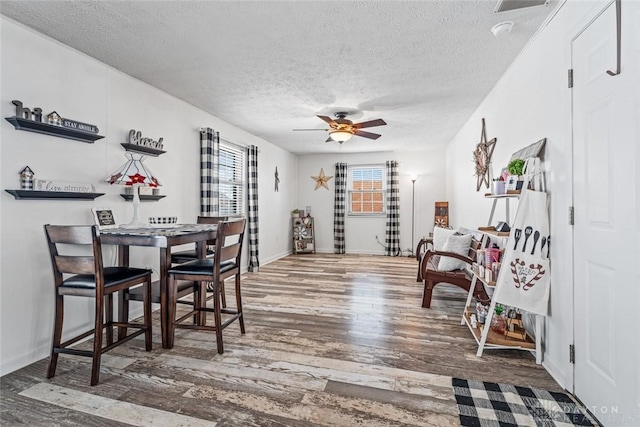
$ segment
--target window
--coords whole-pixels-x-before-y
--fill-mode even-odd
[[[242,215],[244,212],[245,188],[245,155],[244,150],[221,140],[220,146],[219,165],[219,216],[231,216]]]
[[[384,166],[357,166],[348,168],[348,201],[349,205],[348,210],[349,214],[371,214],[376,215],[385,213],[385,195]]]

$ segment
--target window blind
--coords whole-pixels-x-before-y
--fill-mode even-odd
[[[245,190],[245,152],[240,148],[221,141],[220,146],[219,173],[219,211],[221,216],[236,216],[243,215],[246,195]]]

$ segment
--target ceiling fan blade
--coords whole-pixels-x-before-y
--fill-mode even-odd
[[[384,120],[380,119],[375,119],[377,120],[372,120],[364,122],[354,124],[353,126],[357,129],[371,127],[386,125],[387,124]]]
[[[375,140],[379,138],[382,135],[369,132],[358,130],[356,130],[354,134],[358,136],[359,136]]]
[[[292,131],[328,131],[328,129],[292,129]]]
[[[333,140],[330,136],[325,142],[333,142]]]
[[[329,117],[327,116],[318,115],[316,116],[330,125],[334,125],[335,123],[335,121]]]

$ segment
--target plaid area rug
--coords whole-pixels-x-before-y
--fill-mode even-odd
[[[494,383],[453,378],[452,383],[460,417],[461,426],[470,427],[509,427],[532,426],[536,427],[592,426],[596,425],[588,415],[566,394],[525,387]]]

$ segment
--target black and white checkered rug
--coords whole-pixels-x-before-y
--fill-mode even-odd
[[[510,427],[531,426],[538,427],[592,426],[596,425],[588,415],[580,409],[579,405],[566,394],[519,386],[453,378],[452,383],[460,417],[461,426],[476,427]]]

